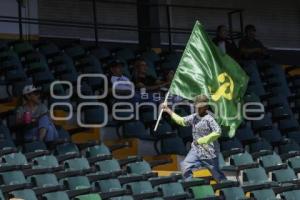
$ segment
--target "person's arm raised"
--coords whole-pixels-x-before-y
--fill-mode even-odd
[[[186,126],[186,124],[184,118],[178,115],[174,112],[165,104],[163,104],[162,107],[163,111],[167,113],[171,116],[172,120],[174,120],[178,125],[182,126]]]

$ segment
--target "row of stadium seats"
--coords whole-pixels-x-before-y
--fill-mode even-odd
[[[0,127],[0,135],[1,157],[0,166],[2,199],[12,196],[29,200],[41,197],[45,199],[177,199],[245,199],[251,197],[258,199],[300,199],[300,194],[298,174],[300,166],[299,89],[299,79],[290,72],[296,71],[295,67],[284,67],[277,65],[266,65],[262,68],[254,61],[243,64],[244,68],[250,77],[250,83],[244,101],[260,103],[265,107],[264,117],[260,120],[247,120],[239,127],[235,139],[220,138],[221,152],[219,157],[222,170],[235,175],[227,177],[232,180],[223,183],[213,184],[211,175],[203,175],[191,181],[183,181],[176,170],[169,176],[163,177],[153,171],[152,167],[173,161],[167,160],[159,160],[155,162],[146,161],[140,156],[128,157],[124,159],[114,158],[111,151],[126,146],[125,144],[107,147],[104,143],[90,143],[76,144],[72,142],[66,126],[64,125],[58,129],[63,140],[55,144],[46,144],[39,142],[19,145],[13,133],[18,131],[14,125],[14,109],[16,105],[15,97],[20,97],[23,86],[28,82],[32,82],[43,88],[44,100],[50,104],[59,100],[49,97],[49,86],[52,81],[57,79],[71,81],[74,85],[80,73],[106,73],[108,64],[114,59],[120,59],[124,64],[124,74],[130,77],[132,61],[138,56],[142,56],[149,66],[148,73],[155,77],[159,77],[161,69],[176,69],[180,57],[180,53],[158,54],[153,51],[139,52],[127,48],[113,51],[103,48],[93,48],[78,44],[61,47],[52,43],[40,43],[34,44],[17,41],[0,45],[0,67],[3,77],[0,83],[1,118],[3,122]],[[153,142],[158,154],[169,154],[186,155],[187,147],[192,140],[191,130],[187,127],[179,127],[167,119],[162,120],[157,132],[152,132],[154,119],[152,109],[146,108],[140,112],[141,116],[141,121],[129,120],[124,122],[110,121],[109,126],[115,127],[119,138],[136,138]],[[87,108],[84,112],[86,123],[101,123],[102,110],[98,108]],[[83,93],[91,95],[101,89],[102,85],[101,80],[89,79],[82,86]],[[188,115],[189,109],[185,107],[180,107],[175,111],[181,115]],[[56,94],[66,94],[68,89],[62,86],[55,89]],[[70,101],[75,106],[82,101],[75,96],[64,101]],[[257,113],[248,112],[248,116],[257,117]]]

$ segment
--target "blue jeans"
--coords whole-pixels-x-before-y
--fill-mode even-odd
[[[189,180],[193,177],[192,176],[193,171],[203,167],[203,168],[207,168],[211,173],[215,180],[216,179],[218,181],[225,180],[226,178],[222,171],[220,171],[219,166],[218,157],[211,159],[200,159],[200,156],[195,148],[192,147],[186,157],[181,163],[181,168],[184,180]]]
[[[46,135],[44,140],[47,142],[57,140],[59,137],[58,133],[52,121],[48,115],[42,115],[38,120],[38,126],[29,130],[25,131],[25,141],[30,141],[35,140],[39,138],[39,129],[44,128],[47,130]]]

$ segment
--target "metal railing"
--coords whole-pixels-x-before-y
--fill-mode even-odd
[[[50,26],[63,27],[68,27],[90,29],[94,30],[94,35],[95,45],[98,45],[99,41],[98,34],[100,30],[111,30],[130,31],[137,32],[144,31],[142,32],[164,33],[168,35],[168,41],[169,49],[171,50],[173,46],[172,38],[172,34],[190,34],[192,28],[171,27],[171,21],[172,17],[170,12],[171,8],[191,9],[214,10],[221,10],[227,12],[229,32],[229,36],[231,40],[237,39],[241,37],[243,33],[243,10],[223,7],[211,7],[191,6],[187,5],[167,4],[155,4],[118,1],[96,0],[88,0],[92,2],[92,6],[93,20],[85,22],[80,22],[64,20],[57,20],[36,18],[22,17],[21,3],[18,1],[18,17],[6,16],[0,16],[0,22],[15,23],[19,24],[19,37],[22,41],[23,37],[23,24],[42,25]],[[165,9],[166,15],[167,27],[146,27],[140,28],[137,26],[132,25],[116,24],[99,23],[97,17],[97,2],[101,3],[114,4],[120,4],[137,6],[137,4],[140,4],[153,7],[161,7]],[[233,31],[233,17],[237,15],[239,22],[239,31]],[[206,30],[210,35],[215,34],[216,30]]]

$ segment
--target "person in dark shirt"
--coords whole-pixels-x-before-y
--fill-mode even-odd
[[[148,91],[158,91],[163,87],[167,87],[170,83],[170,81],[163,81],[156,79],[153,77],[147,74],[147,69],[148,67],[145,61],[141,59],[138,60],[134,62],[133,77],[132,79],[134,84],[137,89],[145,88],[147,92]]]
[[[260,41],[256,39],[256,29],[254,25],[247,25],[245,28],[245,37],[240,40],[239,44],[239,48],[243,59],[248,59],[257,60],[266,58],[267,54],[266,48],[264,46]]]
[[[217,33],[215,38],[213,38],[213,43],[214,41],[215,45],[219,47],[223,53],[227,53],[230,56],[236,60],[240,59],[239,58],[239,52],[237,46],[227,38],[227,31],[226,26],[222,25],[219,25],[217,28]]]

